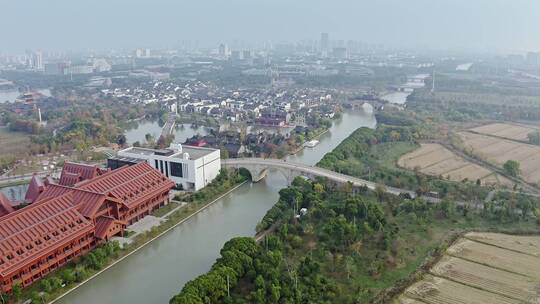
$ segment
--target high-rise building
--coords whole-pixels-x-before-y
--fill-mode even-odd
[[[320,49],[321,53],[324,57],[328,56],[329,46],[329,34],[327,33],[321,33]]]
[[[37,70],[42,70],[44,69],[43,56],[43,52],[39,50],[34,53],[34,69]]]
[[[233,50],[231,53],[231,59],[234,61],[238,61],[243,59],[242,55],[244,54],[238,50]]]
[[[348,57],[348,53],[346,48],[344,47],[335,47],[337,48],[333,48],[333,56],[338,59],[347,59]]]
[[[218,50],[220,58],[224,58],[228,57],[229,51],[227,45],[222,43],[222,44],[219,45],[219,50]]]
[[[56,63],[48,63],[44,65],[44,73],[47,75],[65,75],[65,71],[68,66],[67,64],[63,62],[58,62],[60,63],[54,62]]]
[[[529,65],[536,66],[540,66],[540,52],[528,52],[527,55],[526,60]]]

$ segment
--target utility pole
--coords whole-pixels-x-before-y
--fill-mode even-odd
[[[227,295],[230,299],[230,286],[229,279],[229,275],[227,275]]]

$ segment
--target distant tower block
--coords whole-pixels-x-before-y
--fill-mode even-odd
[[[434,93],[435,91],[435,71],[433,71],[432,76],[432,85],[431,92]]]

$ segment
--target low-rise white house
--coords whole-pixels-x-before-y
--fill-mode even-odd
[[[144,160],[162,173],[170,179],[175,182],[178,188],[188,191],[198,191],[207,185],[218,175],[221,168],[220,154],[220,150],[216,149],[188,146],[177,144],[172,144],[168,149],[152,149],[137,147],[132,147],[119,151],[116,158],[109,160],[116,161],[120,164],[124,159],[126,164],[138,160]]]

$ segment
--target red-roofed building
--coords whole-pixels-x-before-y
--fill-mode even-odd
[[[65,162],[61,174],[59,182],[60,185],[68,186],[72,186],[82,181],[92,179],[109,171],[109,170],[100,168],[96,165],[78,164],[80,163]]]
[[[31,180],[27,191],[25,197],[25,201],[29,203],[30,203],[34,202],[37,198],[45,189],[45,183],[40,177],[35,174],[34,173]]]
[[[10,200],[1,192],[0,193],[0,218],[14,211]]]
[[[80,181],[70,186],[53,184],[46,185],[31,205],[16,211],[8,210],[0,220],[0,291],[10,292],[13,285],[19,283],[24,287],[39,279],[51,271],[116,235],[122,234],[125,227],[169,202],[169,192],[174,183],[145,162],[133,165],[120,168],[112,171],[90,170],[88,166],[69,163],[70,169],[64,169],[62,174],[74,174],[73,168],[77,168]],[[2,212],[3,200],[0,193],[0,212]],[[36,190],[41,185],[36,181]]]
[[[119,233],[123,231],[124,223],[115,219],[115,218],[108,216],[100,216],[97,220],[95,224],[95,235],[97,239],[108,241],[110,237]]]
[[[85,218],[78,212],[76,207],[72,205],[70,195],[66,195],[51,199],[45,204],[34,204],[6,215],[0,219],[0,285],[3,292],[10,292],[14,284],[20,284],[25,287],[76,257],[88,251],[95,246],[96,242],[94,235],[95,231],[93,223]]]

